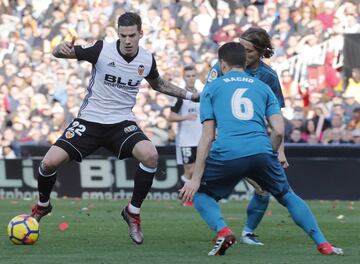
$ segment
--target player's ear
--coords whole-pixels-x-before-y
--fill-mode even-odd
[[[143,30],[140,30],[139,33],[141,39],[143,36]]]
[[[219,63],[220,69],[222,74],[225,74],[226,73],[227,65],[225,61],[221,59],[220,58]]]

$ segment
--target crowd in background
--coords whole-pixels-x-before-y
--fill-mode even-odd
[[[272,38],[275,54],[267,63],[275,67],[294,56],[316,49],[317,45],[334,36],[346,33],[360,33],[360,2],[335,0],[281,1],[237,1],[233,0],[221,1],[202,0],[186,1],[158,0],[129,1],[125,0],[16,0],[0,0],[0,157],[14,158],[21,155],[21,145],[49,145],[55,142],[69,122],[77,115],[81,102],[85,96],[91,70],[91,63],[57,59],[51,55],[52,49],[62,41],[76,37],[75,45],[86,45],[98,39],[112,41],[117,39],[117,17],[127,10],[138,12],[142,16],[144,36],[139,43],[155,55],[159,72],[167,79],[183,87],[182,66],[194,63],[198,74],[197,87],[200,91],[206,82],[207,75],[216,58],[217,48],[223,43],[237,39],[241,33],[251,26],[260,26],[267,30]],[[311,90],[295,80],[290,70],[283,69],[279,74],[286,103],[283,113],[286,118],[286,142],[318,144],[360,143],[360,68],[353,68],[351,77],[344,80],[341,67],[336,68],[329,64],[325,71],[325,78],[321,89]],[[134,112],[140,126],[157,146],[173,144],[175,139],[175,124],[169,123],[166,118],[174,99],[156,92],[144,81],[141,86]]]

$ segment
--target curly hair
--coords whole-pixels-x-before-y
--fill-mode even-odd
[[[274,52],[273,49],[271,42],[271,38],[267,32],[263,29],[259,27],[252,27],[248,29],[239,37],[241,38],[252,43],[257,51],[260,53],[261,57],[269,58],[273,56]]]

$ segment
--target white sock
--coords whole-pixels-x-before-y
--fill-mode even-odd
[[[37,204],[42,207],[48,207],[50,203],[49,201],[48,201],[44,203],[43,203],[39,201],[38,202]]]
[[[140,208],[138,208],[134,206],[130,203],[128,205],[128,211],[133,214],[140,214]]]

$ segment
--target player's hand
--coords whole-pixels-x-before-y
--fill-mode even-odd
[[[192,179],[184,184],[184,185],[179,191],[179,195],[182,200],[183,203],[187,202],[192,201],[193,198],[200,186],[200,182],[196,180]]]
[[[279,151],[278,158],[283,168],[285,169],[289,167],[289,163],[288,163],[284,152],[283,151]]]
[[[193,93],[191,97],[191,101],[195,102],[199,102],[200,100],[200,94],[196,92],[194,93]]]
[[[65,55],[67,56],[71,55],[72,49],[74,45],[76,39],[77,38],[73,37],[71,42],[66,41],[61,43],[60,45],[59,43],[58,49],[60,53]]]
[[[192,113],[186,116],[188,117],[186,119],[189,121],[195,121],[197,119],[197,115],[198,114]]]

